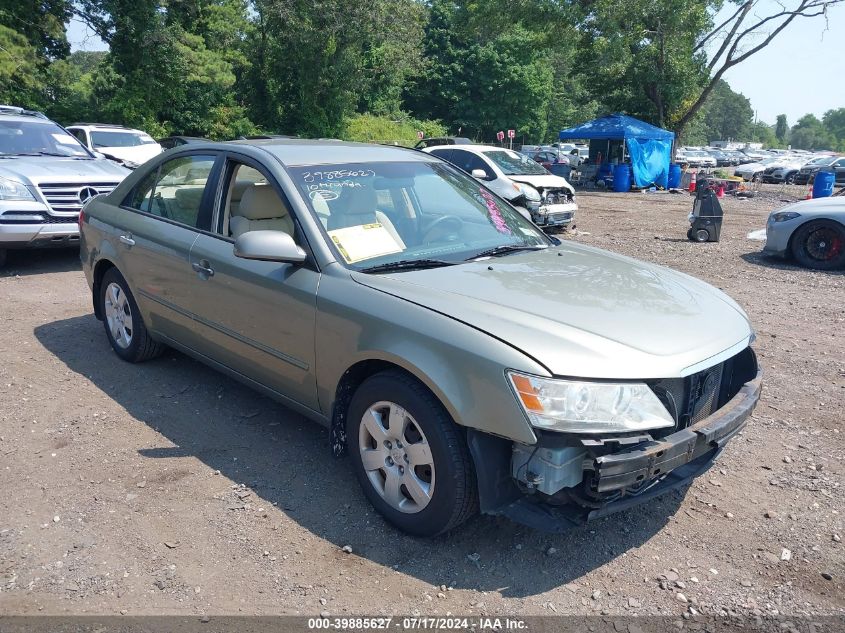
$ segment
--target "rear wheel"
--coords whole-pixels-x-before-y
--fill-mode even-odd
[[[370,377],[357,390],[350,404],[347,422],[347,439],[354,470],[368,500],[390,522],[405,532],[419,536],[434,536],[457,526],[477,512],[477,494],[474,470],[465,441],[457,426],[439,401],[421,384],[411,377],[399,371],[386,371]]]
[[[830,220],[818,220],[809,222],[797,229],[793,238],[791,250],[794,257],[802,266],[822,270],[830,270],[845,267],[845,226]]]
[[[697,242],[706,242],[710,239],[710,234],[708,230],[704,229],[697,229],[694,236]]]
[[[100,285],[100,306],[107,337],[116,354],[124,360],[135,363],[145,361],[161,354],[165,347],[149,336],[138,307],[126,281],[116,268],[111,268],[104,275]]]

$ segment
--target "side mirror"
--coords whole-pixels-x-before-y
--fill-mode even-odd
[[[245,259],[289,263],[299,263],[304,262],[307,256],[304,250],[298,246],[290,235],[281,231],[263,230],[245,232],[237,238],[234,245],[234,253],[236,257]]]
[[[471,172],[471,176],[474,178],[482,180],[486,180],[487,176],[486,172],[482,169],[473,169]]]

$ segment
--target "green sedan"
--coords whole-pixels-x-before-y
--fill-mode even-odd
[[[560,530],[637,504],[684,485],[708,468],[727,441],[742,429],[760,395],[760,373],[751,344],[755,335],[744,311],[725,294],[690,276],[599,250],[550,238],[481,183],[434,156],[403,148],[324,141],[272,139],[186,145],[166,152],[138,169],[109,194],[92,199],[80,215],[81,255],[96,313],[117,356],[132,363],[153,359],[168,347],[184,352],[329,427],[333,454],[347,455],[368,499],[387,520],[408,533],[430,536],[452,529],[479,512],[503,515],[540,529]]]

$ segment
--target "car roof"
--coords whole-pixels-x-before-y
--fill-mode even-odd
[[[103,131],[117,131],[130,132],[142,134],[146,134],[148,133],[140,129],[130,128],[122,125],[112,124],[84,123],[74,123],[66,127],[69,128],[88,128]]]
[[[331,139],[242,139],[223,142],[192,143],[189,151],[201,148],[229,149],[233,147],[258,148],[274,155],[285,165],[293,166],[337,164],[348,164],[366,162],[433,162],[438,159],[416,150],[404,147],[340,141]]]

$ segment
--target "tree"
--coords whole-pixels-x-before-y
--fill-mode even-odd
[[[834,144],[834,139],[831,134],[827,131],[820,120],[812,114],[806,114],[798,120],[795,126],[792,127],[790,134],[791,143],[795,148],[813,150],[831,149]]]
[[[787,137],[789,129],[788,127],[787,118],[785,114],[779,114],[776,120],[775,135],[778,141],[782,144],[786,142]]]
[[[448,0],[434,0],[425,30],[424,50],[428,65],[409,92],[406,102],[411,110],[423,118],[443,120],[454,131],[461,130],[463,134],[480,138],[490,138],[499,130],[514,128],[535,138],[543,138],[546,133],[547,117],[553,77],[552,66],[542,46],[543,35],[530,32],[520,24],[512,24],[506,29],[483,29],[479,32],[469,27],[477,17],[472,11]]]
[[[65,25],[73,16],[72,0],[0,0],[0,24],[12,29],[27,40],[41,60],[48,60],[64,58],[70,53],[70,47],[66,37]]]
[[[833,140],[837,150],[841,151],[845,151],[845,108],[840,108],[833,110],[828,110],[824,115],[822,120],[824,127]]]
[[[718,139],[725,139],[742,140],[748,138],[753,124],[754,113],[749,100],[741,94],[734,92],[724,80],[720,80],[714,89],[706,105],[702,110],[703,117],[708,136],[707,142]]]
[[[699,54],[715,46],[707,66],[709,80],[683,110],[674,125],[676,133],[681,136],[687,124],[695,117],[726,72],[765,48],[790,24],[797,18],[826,17],[829,9],[845,0],[782,0],[772,6],[756,0],[739,0],[735,11],[726,19],[719,23],[698,39],[693,49],[693,54]],[[710,6],[714,8],[722,7],[719,1]]]

